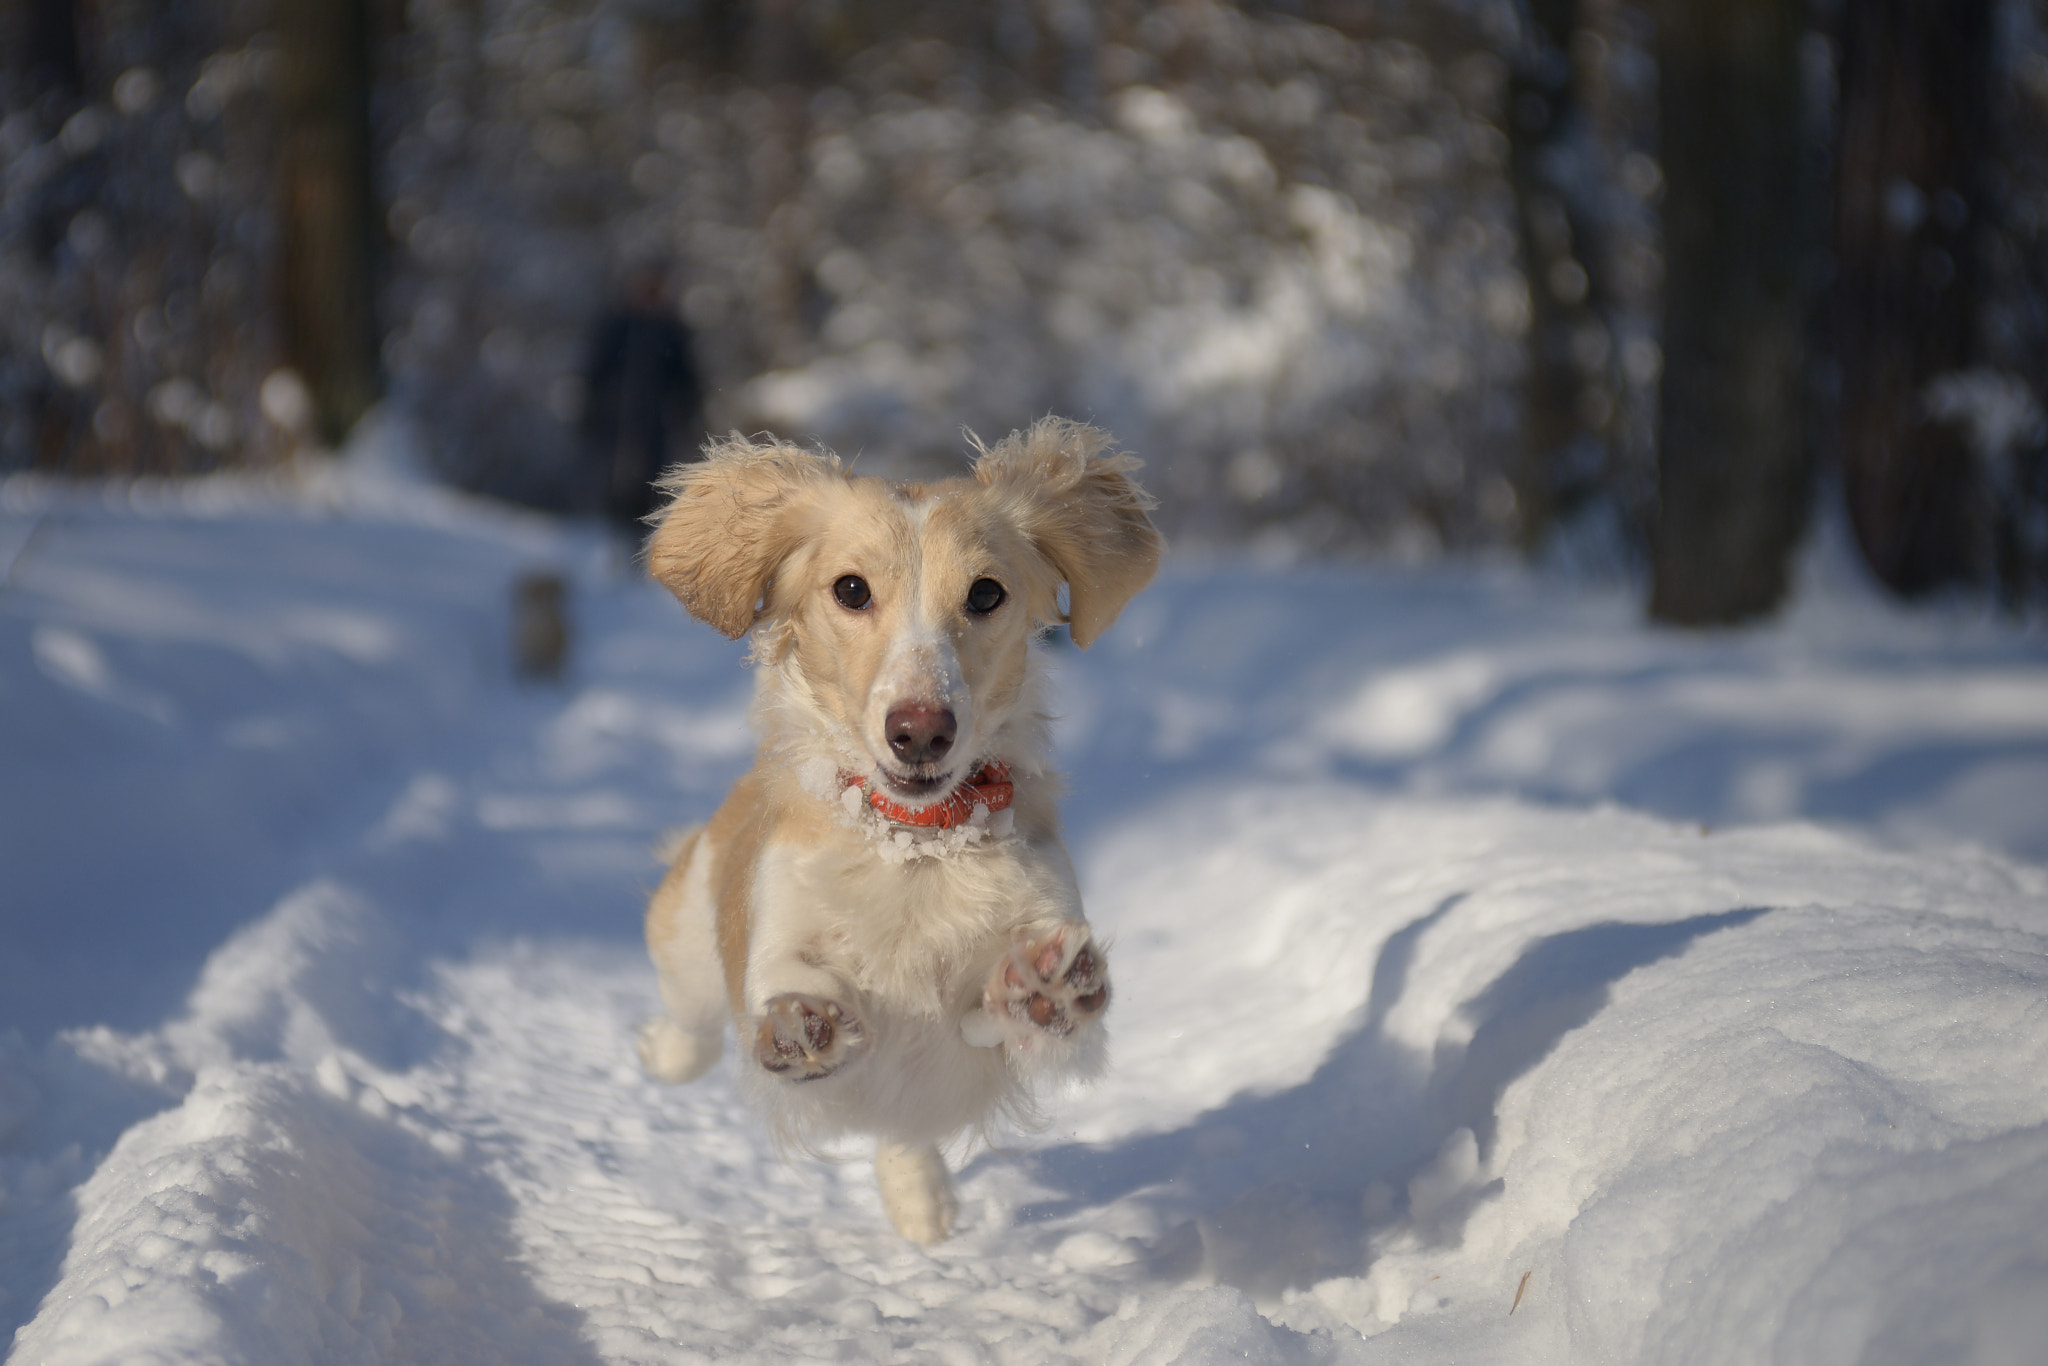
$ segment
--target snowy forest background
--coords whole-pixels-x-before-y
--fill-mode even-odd
[[[2036,0],[1301,0],[1297,3],[872,0],[11,0],[0,6],[0,468],[117,476],[274,464],[334,443],[380,396],[413,419],[451,482],[547,508],[573,504],[582,338],[635,263],[667,262],[709,387],[707,425],[825,441],[875,471],[941,469],[959,460],[962,427],[996,435],[1051,410],[1102,423],[1144,457],[1179,545],[1251,547],[1268,556],[1425,556],[1506,547],[1644,578],[1657,617],[1711,623],[1770,611],[1816,496],[1842,502],[1873,570],[1902,593],[1975,582],[2023,605],[2048,582],[2048,257],[2048,40]]]

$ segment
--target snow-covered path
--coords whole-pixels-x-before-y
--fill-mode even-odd
[[[636,923],[661,832],[706,813],[749,753],[740,657],[579,533],[359,477],[284,497],[230,483],[116,498],[19,481],[0,487],[0,867],[0,1328],[20,1327],[9,1362],[1350,1361],[2038,1361],[2048,1328],[2048,873],[2022,859],[2048,855],[2048,649],[1997,626],[1891,609],[1836,585],[1770,631],[1702,640],[1643,631],[1622,598],[1499,574],[1175,569],[1094,652],[1059,655],[1073,843],[1118,972],[1113,1074],[1053,1106],[1047,1129],[966,1159],[961,1235],[927,1253],[888,1232],[865,1160],[781,1162],[735,1094],[729,1060],[691,1088],[655,1087],[632,1064],[630,1026],[655,1006]],[[577,655],[560,688],[514,684],[504,650],[511,579],[541,564],[571,573]]]

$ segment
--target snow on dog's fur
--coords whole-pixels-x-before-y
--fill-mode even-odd
[[[716,1062],[728,1019],[739,1032],[742,1075],[783,1138],[803,1146],[849,1132],[875,1135],[882,1198],[898,1230],[921,1243],[946,1237],[956,1209],[940,1145],[955,1135],[1029,1112],[1034,1081],[1086,1074],[1099,1067],[1109,984],[1102,948],[1091,937],[1059,828],[1035,640],[1050,623],[1068,621],[1075,645],[1088,646],[1154,574],[1162,548],[1128,457],[1101,431],[1051,417],[979,454],[970,477],[913,485],[847,475],[835,456],[732,436],[664,479],[669,501],[649,545],[649,569],[694,615],[732,637],[753,634],[759,754],[709,823],[686,838],[649,906],[646,932],[668,1013],[642,1028],[641,1058],[653,1075],[681,1082]],[[930,825],[940,808],[965,816]]]

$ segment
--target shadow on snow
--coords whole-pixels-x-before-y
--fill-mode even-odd
[[[1698,937],[1755,920],[1766,908],[1743,908],[1661,924],[1606,922],[1534,940],[1510,967],[1458,1011],[1472,1027],[1469,1044],[1439,1046],[1430,1057],[1386,1034],[1386,1017],[1405,990],[1419,942],[1465,901],[1461,891],[1388,937],[1378,956],[1359,1021],[1304,1084],[1279,1093],[1241,1095],[1179,1129],[1102,1144],[1069,1143],[1022,1158],[1037,1181],[1060,1194],[1019,1211],[1020,1221],[1053,1219],[1129,1197],[1152,1204],[1170,1230],[1146,1250],[1146,1273],[1157,1280],[1226,1282],[1264,1298],[1332,1276],[1362,1274],[1371,1260],[1371,1235],[1409,1220],[1429,1240],[1454,1245],[1469,1214],[1501,1186],[1469,1187],[1427,1210],[1413,1208],[1406,1191],[1462,1128],[1472,1130],[1482,1170],[1494,1144],[1498,1101],[1509,1085],[1538,1065],[1567,1034],[1604,1008],[1617,981],[1639,967],[1682,953]]]

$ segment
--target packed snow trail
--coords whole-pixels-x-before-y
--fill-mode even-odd
[[[234,483],[120,498],[20,481],[0,487],[9,537],[40,527],[0,598],[8,897],[0,932],[0,1299],[16,1362],[1359,1361],[2037,1361],[2048,1311],[2048,874],[1948,837],[1979,812],[2009,850],[2048,850],[2048,661],[2038,643],[1950,616],[1904,614],[1835,589],[1771,632],[1701,640],[1644,632],[1620,598],[1503,575],[1175,570],[1095,652],[1059,654],[1072,840],[1117,972],[1111,1077],[1052,1104],[1048,1129],[963,1158],[961,1234],[927,1252],[888,1232],[865,1159],[783,1162],[734,1091],[731,1057],[691,1087],[654,1086],[632,1062],[631,1026],[656,1008],[636,921],[662,831],[705,814],[749,755],[740,657],[575,531],[356,479],[286,496]],[[515,686],[502,663],[510,579],[539,563],[574,577],[575,668],[561,690]],[[1806,813],[1841,826],[1725,824]]]

